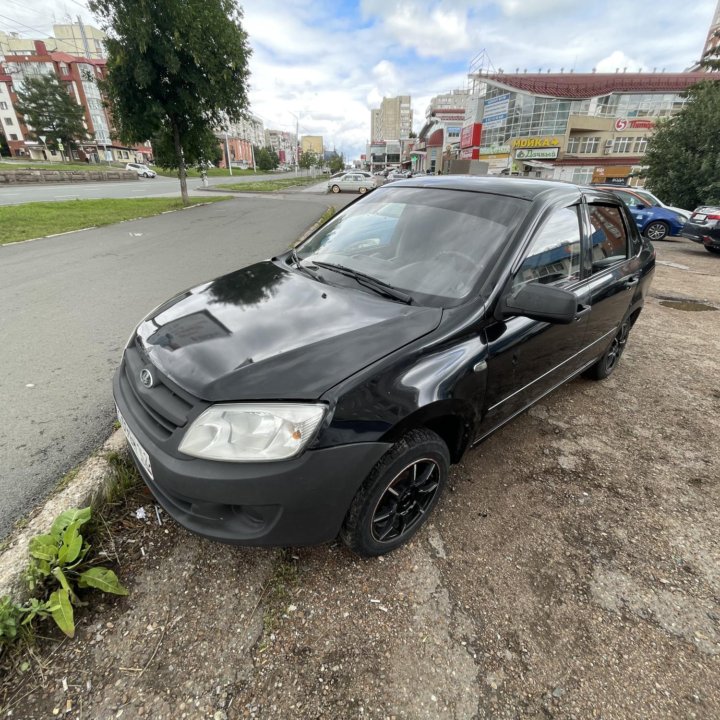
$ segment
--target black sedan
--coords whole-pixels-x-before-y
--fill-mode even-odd
[[[407,541],[423,525],[443,493],[450,464],[459,462],[465,452],[555,388],[582,372],[598,380],[614,372],[649,288],[656,258],[651,243],[641,237],[624,204],[609,192],[546,181],[450,176],[400,181],[381,188],[349,205],[294,250],[187,290],[152,312],[132,334],[113,384],[118,413],[143,478],[164,508],[187,528],[220,541],[260,545],[314,544],[341,537],[352,550],[363,555],[382,555]]]
[[[720,207],[716,206],[701,206],[695,210],[681,231],[682,236],[701,244],[703,244],[706,250],[714,254],[720,254]]]

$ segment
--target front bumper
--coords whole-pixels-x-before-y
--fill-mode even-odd
[[[115,375],[113,389],[116,403],[121,414],[150,458],[153,478],[148,475],[133,455],[140,474],[162,507],[180,524],[194,532],[219,541],[238,544],[275,546],[316,544],[332,540],[337,536],[352,499],[371,469],[391,445],[378,442],[353,444],[306,451],[298,457],[286,461],[253,463],[229,463],[173,456],[152,439],[134,418],[130,403],[124,398],[119,381],[121,369]]]

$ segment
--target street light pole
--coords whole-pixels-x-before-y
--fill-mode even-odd
[[[227,163],[229,171],[229,175],[232,176],[232,170],[230,154],[229,149],[228,138],[228,134],[226,129],[224,133],[225,137],[225,144]]]
[[[295,153],[295,172],[297,176],[299,172],[299,117],[292,112],[288,111],[296,120],[296,130]]]

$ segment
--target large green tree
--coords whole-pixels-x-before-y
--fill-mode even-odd
[[[714,204],[720,202],[720,81],[707,80],[692,86],[687,92],[687,102],[681,111],[671,118],[661,123],[650,140],[645,158],[648,167],[647,180],[651,189],[667,203],[691,210],[702,204]]]
[[[319,162],[317,154],[314,152],[309,150],[301,153],[299,163],[300,168],[305,169],[309,169],[314,166],[317,166]]]
[[[89,5],[107,32],[108,76],[104,86],[120,137],[127,142],[141,142],[149,138],[158,143],[163,166],[178,169],[183,202],[187,203],[186,166],[205,159],[212,130],[242,118],[248,106],[247,91],[249,48],[246,32],[242,28],[242,10],[234,0],[90,0]]]
[[[23,116],[26,124],[32,128],[32,134],[50,148],[56,151],[61,145],[67,149],[68,157],[74,143],[86,137],[87,131],[84,122],[84,110],[69,93],[65,85],[53,74],[26,77],[22,85],[17,88],[18,101],[16,108]]]
[[[277,153],[272,148],[255,146],[253,149],[254,153],[256,167],[262,171],[269,171],[275,169],[279,166],[279,158]]]

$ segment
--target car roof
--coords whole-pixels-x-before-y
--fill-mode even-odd
[[[594,194],[594,188],[584,188],[574,184],[560,181],[511,177],[454,175],[443,175],[441,176],[419,176],[393,183],[392,187],[423,187],[448,189],[495,194],[514,197],[526,200],[533,201],[541,195],[556,195],[560,197],[577,198],[581,193],[588,194]],[[603,195],[608,199],[607,193],[599,191],[599,195]],[[617,202],[617,198],[612,196],[613,201]]]

